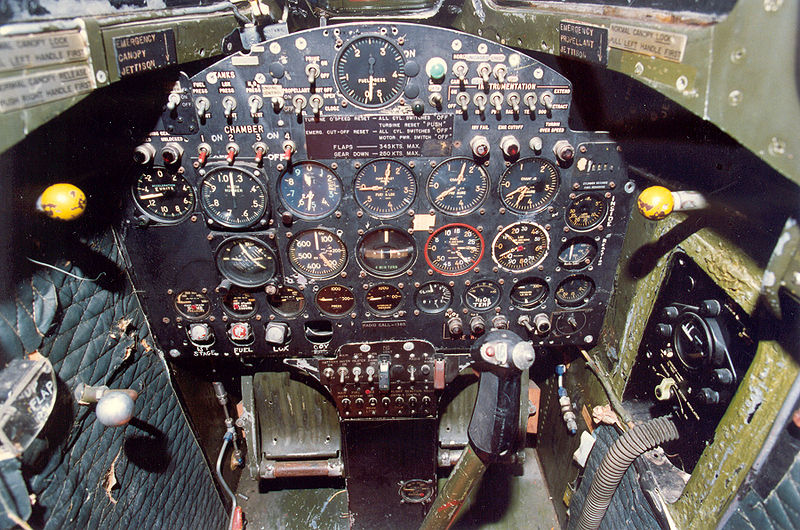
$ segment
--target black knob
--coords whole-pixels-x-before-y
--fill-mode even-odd
[[[720,399],[719,393],[710,388],[706,387],[700,390],[699,397],[702,402],[709,405],[718,404]]]
[[[671,337],[673,332],[673,328],[671,325],[662,323],[657,325],[658,332],[662,337],[669,338]]]
[[[721,309],[721,304],[716,300],[710,299],[703,301],[700,307],[700,315],[708,317],[716,317],[720,315]]]
[[[733,374],[729,369],[723,368],[714,370],[714,375],[716,379],[719,383],[727,385],[733,382]]]
[[[673,320],[677,319],[680,313],[677,307],[672,306],[668,306],[664,308],[664,316],[669,320]]]

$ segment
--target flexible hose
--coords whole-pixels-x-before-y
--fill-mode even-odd
[[[679,434],[673,421],[667,417],[661,417],[636,426],[626,432],[614,442],[603,459],[593,479],[590,490],[585,502],[578,524],[579,530],[594,530],[598,528],[612,499],[614,493],[627,470],[637,457],[647,451],[665,442],[677,439]]]
[[[223,443],[216,464],[216,474],[226,494],[230,497],[232,502],[230,520],[228,530],[232,530],[233,526],[234,517],[236,513],[237,503],[235,495],[224,479],[222,473],[222,464],[224,455],[230,441],[230,437],[227,433],[223,439]]]

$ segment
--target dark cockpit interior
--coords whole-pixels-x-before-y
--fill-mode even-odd
[[[0,507],[2,528],[265,528],[795,528],[800,507],[800,370],[797,347],[800,294],[800,180],[798,4],[780,0],[638,1],[378,0],[89,2],[3,0],[0,4],[0,224],[0,356]]]

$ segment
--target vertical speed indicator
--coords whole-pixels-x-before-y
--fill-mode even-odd
[[[335,79],[339,89],[344,97],[355,105],[365,108],[379,108],[389,104],[399,97],[406,83],[405,61],[401,52],[392,42],[385,38],[377,36],[361,36],[345,45],[336,60],[335,71]]]

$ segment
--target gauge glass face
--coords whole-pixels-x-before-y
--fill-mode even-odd
[[[478,208],[487,197],[490,185],[489,177],[486,171],[472,160],[468,158],[453,158],[442,163],[432,171],[427,181],[426,188],[429,200],[434,207],[445,214],[458,216],[470,213]]]
[[[233,316],[243,318],[250,316],[256,312],[257,308],[257,300],[254,294],[251,292],[236,286],[233,286],[224,297],[222,304],[226,311]]]
[[[281,200],[285,207],[294,214],[303,219],[317,219],[322,218],[334,212],[340,203],[342,195],[342,184],[337,175],[329,168],[319,163],[306,161],[294,165],[280,176],[278,187]]]
[[[464,303],[470,309],[476,311],[482,311],[490,309],[499,304],[501,297],[501,287],[496,283],[489,280],[479,280],[468,287],[464,296]]]
[[[369,307],[377,313],[390,313],[396,310],[403,298],[401,291],[397,287],[387,284],[380,284],[372,287],[367,291],[366,300]]]
[[[555,299],[560,305],[568,307],[574,307],[582,305],[592,296],[595,288],[594,282],[588,277],[581,275],[575,275],[567,278],[560,283],[556,289],[555,294]]]
[[[376,36],[363,36],[355,39],[344,46],[336,61],[335,70],[335,79],[343,96],[355,105],[367,108],[379,108],[389,104],[399,97],[406,83],[405,62],[402,54],[398,48],[387,39]]]
[[[439,228],[430,235],[425,245],[425,257],[429,266],[438,273],[448,276],[452,276],[464,274],[475,267],[483,256],[484,250],[484,242],[480,233],[474,228],[468,225],[459,223],[453,223]]]
[[[674,326],[673,335],[673,344],[680,360],[687,368],[697,369],[710,360],[713,354],[713,341],[711,333],[703,318],[693,312],[685,312],[678,320]]]
[[[548,254],[549,244],[549,237],[546,230],[537,224],[528,222],[518,222],[505,227],[495,238],[492,245],[492,259],[502,268],[511,272],[523,272],[531,270],[542,262]]]
[[[508,209],[517,213],[530,213],[537,212],[545,208],[555,197],[558,191],[560,182],[558,169],[553,163],[543,158],[534,157],[519,160],[507,169],[501,178],[499,186],[501,200]]]
[[[420,311],[432,314],[443,312],[452,304],[453,294],[452,289],[447,285],[441,282],[428,282],[418,288],[414,296],[415,304]]]
[[[368,232],[357,245],[357,254],[359,262],[364,269],[371,274],[382,277],[389,277],[399,275],[413,265],[416,254],[415,242],[409,234],[398,229],[390,227],[381,227]]]
[[[412,171],[403,164],[397,161],[389,159],[379,159],[366,164],[358,173],[354,182],[354,195],[361,208],[373,217],[384,218],[397,217],[410,207],[416,195],[416,180]]]
[[[593,260],[597,254],[597,246],[594,240],[587,237],[581,237],[569,240],[562,246],[559,252],[558,259],[559,263],[566,269],[580,269],[589,265]]]
[[[210,171],[203,181],[201,187],[201,204],[208,217],[223,226],[231,228],[242,228],[250,226],[256,222],[267,212],[267,197],[263,186],[251,175],[243,170],[236,168],[219,168]]]
[[[338,236],[324,229],[310,229],[297,234],[289,244],[288,252],[291,265],[300,273],[312,278],[326,278],[334,276],[343,270],[347,260],[347,253],[346,246]]]
[[[195,203],[195,194],[193,188],[183,176],[177,173],[170,173],[165,168],[155,167],[141,173],[138,177],[133,188],[133,196],[138,207],[148,216],[163,223],[173,223],[181,221],[193,210]]]
[[[273,310],[280,315],[287,317],[292,317],[301,313],[305,307],[305,299],[302,292],[297,288],[289,286],[283,286],[278,289],[276,293],[268,297],[268,301]]]
[[[510,293],[510,299],[513,305],[522,309],[530,309],[540,304],[546,297],[548,293],[548,286],[546,282],[539,278],[527,278],[518,282],[512,289]]]
[[[253,238],[240,237],[225,240],[218,248],[216,254],[216,263],[220,273],[236,285],[243,287],[257,287],[262,285],[274,276],[276,268],[276,261],[274,253],[262,242]]]
[[[315,301],[319,309],[326,314],[336,316],[340,316],[349,312],[355,306],[355,298],[351,290],[346,287],[339,285],[329,285],[320,289],[316,296]]]
[[[579,195],[569,205],[566,212],[566,221],[568,226],[578,231],[583,231],[591,229],[603,222],[609,209],[606,201],[601,195],[593,193]]]
[[[174,301],[176,310],[184,317],[191,319],[196,319],[203,318],[208,315],[211,309],[211,301],[208,296],[200,292],[192,290],[184,290],[177,294]]]

